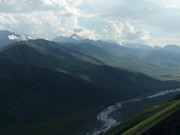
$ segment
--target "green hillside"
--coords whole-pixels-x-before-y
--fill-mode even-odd
[[[179,98],[174,98],[173,100],[164,103],[151,109],[149,109],[143,112],[136,115],[107,132],[105,135],[153,135],[170,135],[175,133],[177,134],[179,130],[178,129],[179,122],[172,119],[176,119],[179,114],[180,106],[180,102]]]

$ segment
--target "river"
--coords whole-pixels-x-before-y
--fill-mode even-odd
[[[140,101],[144,99],[151,99],[156,98],[160,96],[164,96],[171,93],[175,93],[180,92],[180,88],[176,89],[173,89],[159,92],[151,95],[147,95],[144,97],[132,99],[120,102],[114,105],[110,106],[106,109],[98,114],[97,116],[97,120],[101,122],[102,124],[101,128],[95,129],[91,132],[90,132],[85,135],[100,135],[113,127],[114,127],[121,123],[123,120],[118,121],[114,118],[113,118],[111,114],[126,107],[126,104],[128,104]]]

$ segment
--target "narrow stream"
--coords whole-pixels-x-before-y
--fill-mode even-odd
[[[109,115],[117,110],[122,108],[122,105],[124,105],[128,103],[140,101],[146,98],[151,99],[149,98],[154,98],[159,96],[163,96],[170,93],[180,92],[180,88],[177,89],[173,89],[159,92],[155,94],[147,96],[143,98],[133,99],[121,102],[118,103],[109,107],[103,111],[98,114],[97,119],[99,121],[102,123],[102,126],[98,129],[93,130],[93,131],[86,134],[87,135],[100,135],[113,127],[114,127],[121,123],[122,122],[118,122]]]

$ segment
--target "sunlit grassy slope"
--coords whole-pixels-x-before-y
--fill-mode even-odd
[[[106,133],[104,134],[107,135],[135,135],[152,134],[154,135],[159,133],[160,134],[166,134],[164,128],[163,130],[162,127],[164,125],[164,121],[175,116],[173,115],[180,110],[180,101],[178,97],[178,100],[174,100],[176,99],[164,103],[151,109],[149,109],[143,112],[136,115],[112,129]],[[170,127],[172,123],[166,123],[166,127],[167,129],[169,124],[169,127]],[[151,132],[151,130],[155,127],[156,127],[154,132]],[[174,124],[175,126],[175,123]],[[163,131],[164,130],[164,133]]]

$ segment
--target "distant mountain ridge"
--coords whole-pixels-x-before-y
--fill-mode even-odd
[[[22,36],[16,33],[8,31],[9,30],[1,30],[0,33],[0,46],[4,46],[18,41],[25,41],[35,39],[35,38],[28,36]]]
[[[147,73],[153,75],[169,74],[173,73],[175,75],[179,73],[180,71],[178,67],[180,67],[180,63],[179,58],[180,60],[180,55],[177,53],[173,53],[173,51],[167,51],[165,47],[164,48],[158,47],[153,48],[149,46],[145,47],[145,49],[138,48],[140,46],[147,46],[145,45],[138,45],[137,43],[137,48],[129,48],[115,44],[99,41],[85,42],[83,39],[82,43],[71,43],[69,42],[65,43],[61,42],[57,42],[59,45],[72,50],[76,51],[80,53],[85,54],[91,57],[93,57],[106,64],[118,67],[122,67],[136,70],[140,72]],[[132,47],[135,44],[131,44]]]
[[[84,39],[77,35],[78,34],[73,34],[69,37],[59,36],[55,37],[52,41],[56,42],[73,43],[77,44],[84,43],[88,43],[96,45],[100,47],[102,47],[102,46],[106,48],[107,44],[109,46],[109,45],[114,46],[119,45],[118,43],[114,43],[109,41],[105,41],[99,40],[96,41],[88,39]],[[22,36],[19,34],[12,32],[11,32],[7,30],[0,30],[0,42],[1,40],[0,46],[4,46],[15,42],[20,41],[35,40],[36,38],[28,36]],[[137,49],[143,49],[147,50],[152,49],[158,49],[170,52],[176,53],[180,53],[180,47],[176,45],[172,44],[165,45],[164,47],[157,46],[153,47],[150,46],[145,44],[137,43],[122,43],[122,46],[126,48]],[[109,49],[111,48],[107,48]]]
[[[116,45],[120,45],[117,43],[115,43],[111,41],[107,41],[97,40],[98,41],[88,39],[84,39],[79,36],[77,35],[79,34],[72,34],[72,35],[68,37],[60,36],[55,37],[52,41],[58,42],[73,43],[79,44],[80,43],[87,43],[99,45],[109,44]],[[4,46],[14,42],[21,41],[33,40],[38,39],[30,36],[24,36],[26,35],[20,36],[22,35],[12,32],[11,32],[7,30],[0,30],[0,42],[1,40],[0,46]],[[180,47],[174,44],[168,44],[163,47],[158,46],[152,47],[148,45],[139,43],[122,43],[122,46],[127,48],[136,49],[158,49],[167,50],[172,52],[173,50],[176,54],[177,53],[177,49],[179,50]],[[179,51],[178,52],[179,54]]]
[[[107,49],[110,51],[112,51],[114,46],[121,46],[117,43],[114,43],[107,41],[98,40],[96,41],[88,39],[83,39],[79,36],[77,34],[73,34],[69,37],[58,36],[53,39],[53,41],[57,42],[66,43],[72,43],[76,44],[85,43],[93,44],[100,47]],[[172,44],[165,45],[164,47],[156,46],[152,47],[148,45],[139,43],[122,43],[122,47],[126,48],[135,49],[152,50],[161,50],[170,52],[175,53],[180,53],[180,47],[176,45]],[[116,49],[114,49],[113,53],[114,53]],[[111,46],[112,48],[108,47]]]
[[[171,44],[173,45],[166,45],[163,49],[163,50],[173,53],[180,54],[180,46],[175,45]]]
[[[34,40],[34,44],[33,42],[32,44],[33,40],[26,38],[25,42],[26,41],[30,41],[32,47],[34,45],[35,48],[39,48],[42,52],[46,50],[51,50],[51,55],[50,57],[55,54],[52,54],[57,52],[58,48],[62,47],[72,51],[77,54],[77,53],[82,54],[87,58],[88,56],[89,61],[93,61],[96,63],[106,64],[111,66],[120,67],[126,68],[132,70],[136,70],[143,73],[155,76],[167,76],[171,75],[175,76],[180,73],[180,63],[178,59],[180,59],[180,47],[179,47],[175,45],[168,45],[164,47],[163,48],[158,46],[152,47],[151,47],[147,45],[135,43],[123,43],[123,46],[122,46],[118,44],[99,40],[97,41],[92,40],[88,39],[83,39],[79,36],[76,34],[74,34],[69,37],[67,37],[59,36],[54,39],[54,43],[51,41],[47,42],[47,40],[41,40],[41,43],[39,42],[40,40]],[[25,37],[19,35],[15,33],[14,34],[8,31],[3,32],[7,34],[4,34],[6,38],[1,37],[3,38],[1,39],[7,39],[7,41],[4,45],[9,43],[16,42],[22,42],[22,37]],[[45,47],[46,43],[52,44],[52,42],[56,47],[55,48],[51,46],[47,46],[48,48]],[[17,40],[9,40],[9,36],[12,39],[15,37],[20,37],[16,39]],[[4,42],[5,41],[1,40],[0,44]],[[37,42],[40,46],[37,46]],[[55,45],[55,41],[57,44]],[[53,50],[52,52],[52,48],[54,48]],[[44,45],[44,48],[42,47]]]
[[[144,50],[152,49],[152,47],[148,45],[137,43],[125,43],[121,46],[134,49],[146,49]]]

